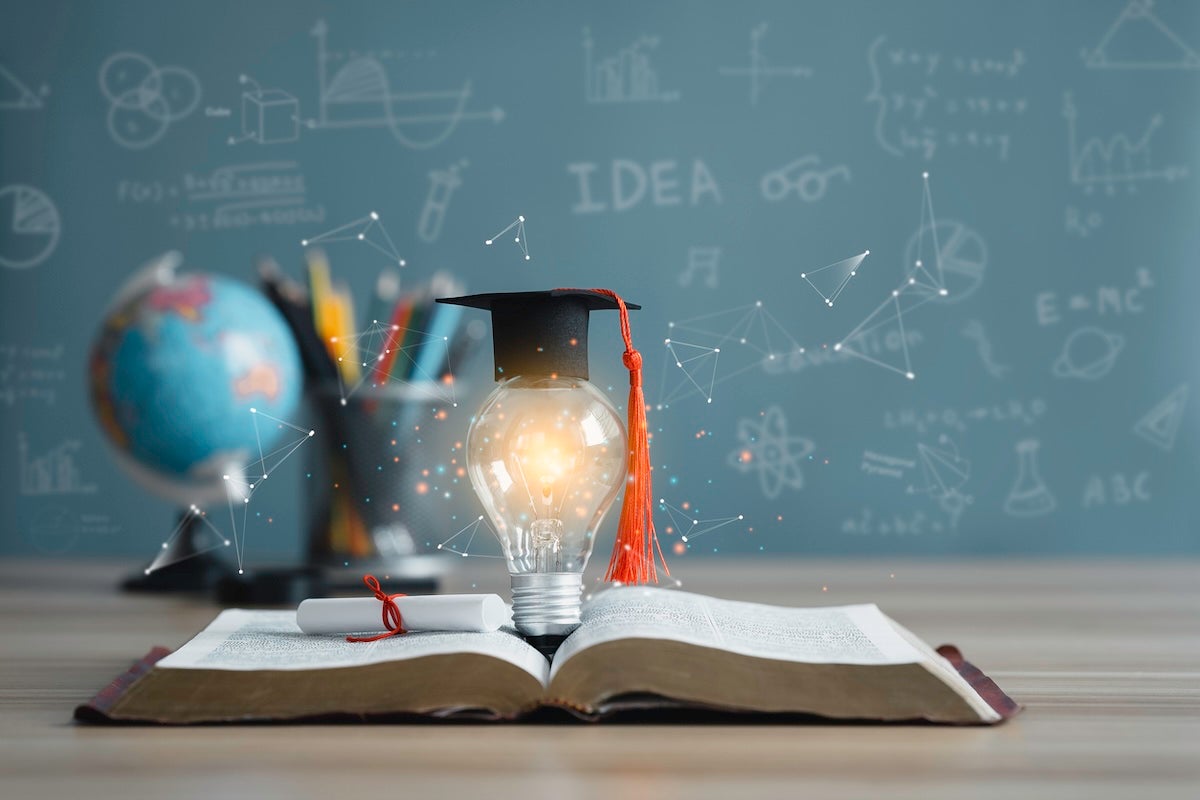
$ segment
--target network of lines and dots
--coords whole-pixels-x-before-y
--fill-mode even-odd
[[[937,227],[929,181],[929,172],[922,172],[922,195],[916,257],[901,284],[855,328],[834,346],[835,352],[842,352],[912,380],[917,378],[913,368],[904,325],[904,315],[934,300],[948,296],[943,265],[941,244],[938,240]],[[887,363],[867,354],[864,349],[855,345],[871,332],[893,324],[898,328],[903,367]],[[925,230],[929,230],[933,241],[934,259],[933,270],[927,265],[923,250]]]
[[[250,522],[249,509],[252,497],[279,468],[306,443],[316,436],[315,430],[301,427],[252,407],[249,411],[253,422],[258,453],[258,457],[232,471],[222,475],[230,518],[230,536],[224,533],[212,522],[207,511],[196,504],[192,504],[160,547],[158,555],[144,571],[147,576],[162,568],[203,555],[217,549],[233,547],[239,574],[244,574],[247,542]],[[188,555],[181,558],[172,558],[171,544],[196,521],[202,523],[209,536],[208,543],[197,547]],[[294,434],[272,450],[263,450],[260,419]]]
[[[340,242],[360,242],[379,252],[393,263],[400,267],[406,266],[406,261],[400,254],[398,249],[376,211],[371,211],[366,216],[359,218],[313,237],[301,239],[302,247]]]
[[[669,363],[664,367],[656,409],[665,409],[679,399],[698,394],[711,404],[717,386],[759,366],[761,360],[785,359],[792,354],[803,354],[805,350],[760,300],[750,304],[668,323],[670,336],[664,340]],[[724,347],[728,360],[733,357],[734,367],[724,371],[718,369]],[[672,384],[668,371],[672,365],[680,373]],[[750,355],[752,360],[745,364],[739,356]]]
[[[802,357],[809,351],[760,301],[668,323],[668,337],[664,339],[666,354],[655,410],[663,410],[682,399],[699,395],[708,404],[713,404],[718,386],[748,371],[770,363]],[[945,300],[950,293],[947,287],[928,172],[923,172],[918,232],[929,231],[932,238],[932,264],[925,256],[923,234],[917,237],[915,260],[906,267],[904,279],[860,322],[832,345],[832,350],[915,381],[916,375],[911,358],[905,316],[933,300]],[[813,270],[806,270],[799,274],[830,310],[857,274],[870,249],[859,254]],[[899,357],[891,364],[869,352],[869,335],[883,328],[899,330]],[[815,349],[829,349],[828,343]]]
[[[526,218],[522,215],[518,215],[516,219],[506,227],[497,233],[485,240],[485,246],[491,246],[515,228],[513,235],[513,241],[518,246],[522,253],[525,261],[531,260],[526,234],[526,230],[525,226]]]
[[[404,386],[413,399],[437,400],[457,407],[453,357],[450,345],[450,338],[372,319],[371,325],[349,337],[329,337],[339,368],[336,372],[340,406],[346,406],[354,395],[366,387]]]
[[[675,554],[682,554],[699,538],[745,520],[744,514],[723,517],[705,518],[697,516],[691,504],[685,501],[681,506],[674,505],[663,498],[659,499],[659,509],[667,515],[669,521],[663,532],[669,535],[678,533],[680,538],[673,548]]]
[[[802,272],[800,276],[820,295],[828,308],[832,308],[836,300],[848,285],[851,279],[857,276],[858,268],[866,257],[870,255],[870,250],[810,271]]]
[[[501,559],[505,556],[485,553],[472,549],[477,535],[481,527],[493,535],[485,538],[485,541],[492,539],[496,534],[483,515],[480,515],[442,542],[436,545],[437,550],[458,555],[464,558],[474,557],[478,558]]]

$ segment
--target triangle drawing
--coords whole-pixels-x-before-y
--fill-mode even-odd
[[[28,110],[39,109],[43,107],[43,102],[41,96],[47,93],[46,87],[42,87],[39,94],[30,89],[11,72],[0,63],[0,110]]]
[[[833,308],[834,302],[850,281],[857,273],[858,268],[864,259],[871,253],[867,251],[816,269],[801,273],[801,277],[821,296],[827,307]]]
[[[1189,396],[1189,385],[1183,384],[1176,389],[1146,413],[1134,426],[1133,432],[1148,442],[1168,452],[1173,449]]]
[[[922,471],[926,474],[928,484],[943,493],[959,488],[969,479],[971,464],[956,453],[919,443],[918,454],[922,464]]]
[[[1092,69],[1143,70],[1200,70],[1200,54],[1163,23],[1153,10],[1153,0],[1131,0],[1094,48],[1083,52],[1085,66]]]

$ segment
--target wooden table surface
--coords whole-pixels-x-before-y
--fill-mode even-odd
[[[195,798],[522,797],[672,798],[768,796],[830,798],[1200,798],[1200,562],[856,562],[763,560],[730,562],[692,561],[675,565],[692,591],[795,606],[872,601],[930,643],[953,642],[1027,709],[1013,721],[994,728],[837,725],[554,725],[205,727],[201,728],[91,727],[72,724],[71,711],[153,645],[178,646],[213,618],[215,607],[197,601],[122,595],[111,589],[121,570],[111,564],[0,562],[0,798],[119,797]],[[464,562],[447,591],[503,590],[508,580],[497,563]]]

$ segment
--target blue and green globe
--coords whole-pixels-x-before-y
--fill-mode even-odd
[[[280,313],[260,293],[233,279],[207,274],[177,274],[171,267],[154,271],[122,292],[103,324],[90,357],[91,400],[104,432],[137,477],[178,502],[196,502],[222,494],[221,477],[229,471],[259,460],[279,440],[280,426],[262,415],[285,421],[293,417],[301,397],[302,375],[297,347]]]

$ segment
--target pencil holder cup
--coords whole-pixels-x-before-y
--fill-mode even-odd
[[[336,385],[311,387],[308,396],[325,431],[312,454],[308,559],[311,565],[320,568],[331,587],[359,588],[365,572],[377,572],[411,589],[436,589],[438,578],[448,570],[451,560],[437,554],[437,534],[445,529],[447,516],[441,479],[453,480],[452,476],[433,474],[439,421],[445,419],[450,405],[443,386],[430,382],[366,386],[345,397]]]

